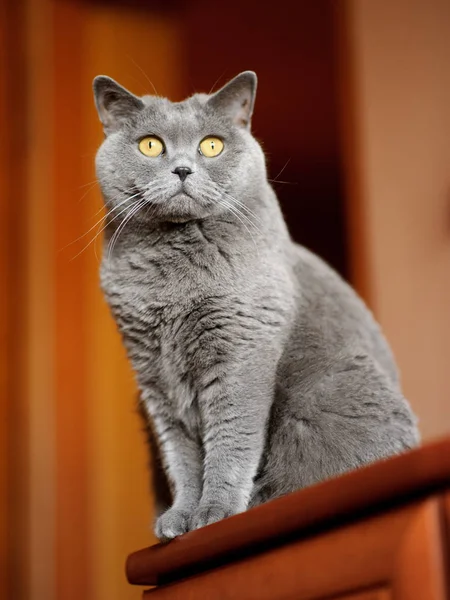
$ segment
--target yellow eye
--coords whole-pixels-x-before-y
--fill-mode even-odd
[[[151,157],[157,157],[162,154],[164,150],[164,146],[161,140],[152,136],[148,136],[144,138],[139,142],[139,148],[140,152],[146,156]]]
[[[206,137],[200,144],[200,150],[202,154],[206,157],[215,157],[219,155],[222,151],[224,147],[223,141],[216,137]]]

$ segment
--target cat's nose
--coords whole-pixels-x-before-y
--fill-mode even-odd
[[[180,167],[176,167],[172,172],[178,175],[182,182],[185,180],[188,175],[192,173],[192,170],[188,167],[178,166]]]

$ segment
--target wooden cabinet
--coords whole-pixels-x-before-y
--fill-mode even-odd
[[[371,466],[288,496],[204,529],[186,535],[165,545],[154,546],[129,556],[127,571],[131,583],[158,585],[144,593],[145,599],[172,600],[210,599],[219,600],[317,600],[449,600],[447,574],[449,568],[447,547],[450,543],[450,494],[444,492],[450,486],[450,441],[433,445]]]
[[[225,600],[243,599],[248,600],[307,600],[318,598],[333,598],[359,600],[397,598],[403,600],[441,600],[445,599],[442,537],[440,529],[440,498],[432,498],[406,508],[397,510],[308,539],[293,542],[272,550],[203,574],[190,580],[147,593],[144,597],[179,600],[207,598]],[[365,593],[356,593],[360,589],[372,590]]]
[[[379,588],[368,591],[362,592],[354,594],[336,597],[331,600],[390,600],[391,596],[387,588]]]

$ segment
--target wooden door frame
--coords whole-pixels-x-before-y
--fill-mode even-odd
[[[350,257],[354,283],[378,318],[391,345],[400,368],[404,392],[419,417],[419,425],[425,440],[447,434],[450,428],[448,357],[450,353],[450,288],[449,219],[450,157],[448,100],[450,96],[450,79],[447,68],[450,33],[450,8],[447,0],[397,0],[346,0],[336,4],[338,39],[337,53],[340,57],[341,108],[344,169],[346,188]]]
[[[25,279],[26,249],[25,245],[26,195],[25,175],[26,163],[26,129],[25,112],[27,84],[25,73],[26,57],[24,19],[25,13],[24,3],[13,0],[5,0],[0,7],[0,229],[0,387],[0,566],[2,570],[0,577],[0,597],[26,600],[29,591],[28,570],[29,560],[28,527],[29,523],[28,512],[29,471],[28,418],[25,399],[24,353],[26,345],[26,283]]]

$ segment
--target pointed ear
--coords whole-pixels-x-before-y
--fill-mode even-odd
[[[106,135],[118,130],[132,115],[141,110],[145,106],[142,100],[131,93],[112,79],[105,76],[97,76],[93,81],[94,98],[99,117],[104,129]]]
[[[235,124],[249,129],[253,110],[257,84],[257,78],[255,73],[251,71],[245,71],[234,78],[217,92],[210,97],[207,104],[215,110],[227,114]]]

